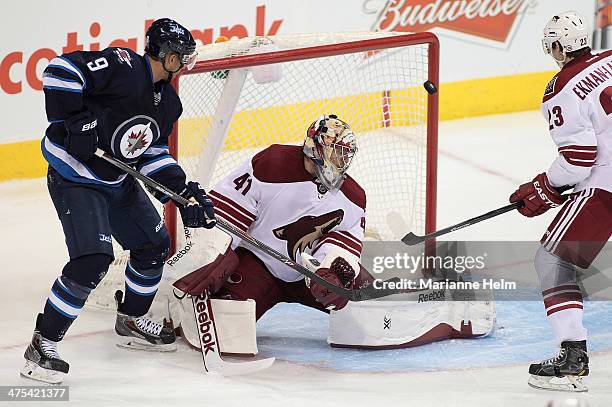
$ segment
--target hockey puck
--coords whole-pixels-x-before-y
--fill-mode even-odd
[[[426,80],[423,85],[425,89],[429,94],[433,94],[437,93],[438,90],[435,84],[429,80]]]

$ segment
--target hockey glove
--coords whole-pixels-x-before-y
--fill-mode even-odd
[[[214,213],[214,206],[212,202],[206,195],[204,190],[198,182],[189,182],[183,191],[179,194],[192,202],[185,206],[179,206],[179,211],[180,211],[184,226],[191,228],[199,228],[203,227],[209,229],[213,228],[216,224],[216,221]]]
[[[544,213],[548,210],[563,204],[567,197],[562,195],[559,191],[550,185],[546,173],[538,174],[531,182],[523,184],[510,196],[509,201],[512,203],[520,201],[524,201],[524,206],[518,209],[521,214],[527,217],[532,217],[540,215]]]
[[[90,111],[85,111],[65,120],[64,122],[67,132],[64,142],[65,147],[67,152],[73,156],[83,161],[86,161],[92,158],[97,148],[97,120]]]
[[[329,268],[319,268],[316,272],[316,274],[332,284],[348,289],[353,289],[356,275],[354,270],[350,264],[342,257],[336,257]],[[314,280],[306,279],[306,283],[315,299],[324,306],[327,310],[339,310],[345,307],[348,302],[346,298],[340,296],[332,292]]]

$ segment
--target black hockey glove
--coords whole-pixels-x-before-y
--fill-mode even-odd
[[[67,132],[64,145],[68,153],[83,161],[86,161],[92,158],[96,150],[97,144],[97,119],[89,111],[85,111],[65,120],[64,122]]]
[[[203,227],[209,229],[213,228],[216,223],[214,212],[214,206],[212,202],[206,195],[204,190],[198,182],[189,182],[180,194],[183,197],[192,201],[186,206],[182,206],[178,205],[180,211],[184,226],[192,228],[198,228]]]

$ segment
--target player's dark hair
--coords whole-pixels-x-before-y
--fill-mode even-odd
[[[576,58],[590,53],[591,52],[591,48],[590,47],[586,47],[578,50],[566,53],[567,57],[572,58]]]
[[[577,50],[565,53],[566,57],[574,59],[587,54],[591,52],[592,51],[591,47],[587,47]],[[558,40],[552,44],[553,49],[562,49],[562,47]]]

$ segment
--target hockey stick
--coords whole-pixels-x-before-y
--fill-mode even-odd
[[[271,366],[275,360],[275,357],[257,360],[232,363],[224,361],[221,357],[221,352],[215,324],[211,300],[207,289],[201,295],[192,297],[194,316],[197,329],[205,372],[209,372],[218,373],[224,376],[241,375],[253,373],[267,368]]]
[[[377,289],[373,284],[366,287],[352,290],[337,286],[329,282],[308,269],[304,266],[294,261],[260,241],[254,238],[247,233],[220,219],[217,220],[216,226],[222,230],[238,237],[247,242],[260,251],[279,261],[304,276],[316,281],[330,291],[345,298],[355,302],[384,297],[394,294],[404,293],[408,291],[404,289]],[[146,185],[164,194],[178,204],[184,206],[188,205],[190,201],[147,176],[142,174],[128,165],[116,159],[101,149],[97,149],[96,155],[141,181]],[[394,283],[400,280],[397,277],[381,282],[383,287],[388,283]]]
[[[517,202],[513,203],[478,216],[452,226],[422,236],[418,236],[411,232],[404,236],[401,241],[407,245],[412,246],[426,241],[436,237],[450,233],[455,231],[492,218],[513,210],[521,208],[524,204],[521,200]]]

